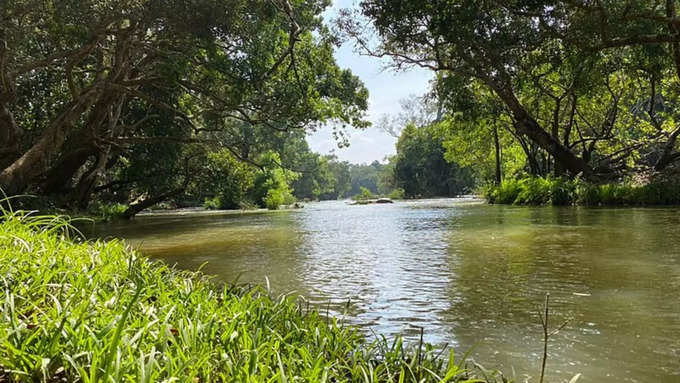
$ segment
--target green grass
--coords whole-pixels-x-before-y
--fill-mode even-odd
[[[532,205],[573,205],[596,206],[640,206],[663,205],[675,205],[680,204],[680,184],[670,182],[641,185],[619,184],[605,184],[599,185],[591,184],[578,180],[570,180],[562,178],[551,178],[533,177],[522,179],[512,179],[504,181],[499,185],[486,188],[483,192],[484,196],[490,203],[501,204]]]
[[[89,216],[93,217],[95,219],[103,221],[109,221],[119,219],[121,218],[128,207],[128,205],[117,203],[106,203],[96,202],[89,207],[87,212]]]
[[[271,298],[263,289],[218,285],[199,273],[175,270],[159,262],[152,262],[130,250],[121,242],[84,242],[74,239],[72,230],[63,218],[5,211],[0,220],[0,382],[271,382],[481,382],[502,381],[498,374],[467,370],[463,361],[455,360],[452,352],[444,359],[441,351],[429,345],[405,346],[401,338],[368,342],[354,327],[346,327],[305,308],[292,298]],[[484,380],[474,379],[475,374],[488,375]]]

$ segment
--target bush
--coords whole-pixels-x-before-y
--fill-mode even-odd
[[[388,196],[390,199],[394,199],[396,200],[405,198],[405,193],[404,189],[400,188],[398,188],[391,191]]]
[[[267,193],[264,199],[265,206],[267,209],[274,210],[278,209],[281,205],[290,205],[296,202],[295,198],[287,187],[284,188],[280,187],[267,190]]]
[[[208,210],[215,210],[222,209],[223,207],[221,199],[219,196],[216,196],[212,198],[205,198],[203,205],[204,208]]]
[[[562,178],[557,178],[552,181],[550,185],[550,201],[553,206],[562,206],[571,205],[574,203],[575,183]]]
[[[129,206],[124,204],[118,203],[104,203],[98,202],[90,205],[88,209],[88,213],[101,219],[105,221],[108,221],[116,219],[121,218]]]
[[[383,338],[370,344],[354,327],[341,326],[289,298],[271,299],[266,290],[216,285],[199,273],[174,270],[160,262],[151,262],[133,252],[120,241],[84,243],[69,240],[69,230],[64,221],[55,217],[32,217],[19,213],[0,217],[0,313],[0,381],[136,382],[187,381],[213,382],[314,381],[363,382],[368,371],[373,382],[437,382],[444,378],[451,382],[493,381],[497,378],[472,380],[476,375],[455,362],[452,352],[448,360],[439,357],[440,351],[428,344],[420,350],[403,346],[401,338],[389,343]]]
[[[263,207],[272,210],[276,210],[282,205],[291,204],[296,201],[291,186],[291,182],[298,178],[299,174],[283,168],[280,165],[280,158],[278,154],[273,152],[268,152],[263,155],[261,160],[266,165],[257,175],[254,182],[254,191],[253,196],[255,201]]]
[[[504,181],[498,186],[494,186],[490,187],[487,191],[487,198],[490,203],[505,204],[514,204],[521,190],[521,186],[519,181],[514,179]]]
[[[483,192],[485,197],[490,203],[503,204],[542,205],[550,204],[555,206],[576,204],[588,206],[647,205],[663,205],[680,204],[680,185],[668,182],[643,185],[617,184],[607,184],[597,185],[578,180],[570,180],[562,178],[546,178],[536,177],[519,180],[508,180],[503,182],[498,186],[487,187]]]
[[[360,187],[360,193],[353,196],[352,197],[353,200],[361,201],[363,200],[367,200],[375,198],[375,197],[372,192],[368,189],[364,187]]]
[[[538,178],[528,178],[524,179],[519,182],[519,192],[514,202],[515,204],[534,205],[541,205],[549,203],[551,199],[551,180],[537,177]]]

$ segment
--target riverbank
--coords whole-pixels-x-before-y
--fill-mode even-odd
[[[494,204],[534,205],[548,205],[561,206],[570,205],[593,206],[645,206],[680,205],[680,183],[670,181],[651,183],[642,185],[626,184],[592,184],[579,180],[570,180],[562,178],[548,178],[537,177],[533,178],[504,180],[499,186],[492,186],[485,189],[482,194],[488,202]]]
[[[139,256],[119,241],[84,243],[73,237],[66,221],[52,216],[33,217],[18,213],[7,213],[0,220],[0,280],[4,293],[0,299],[2,310],[0,325],[0,381],[126,381],[145,382],[181,379],[204,382],[249,381],[372,381],[376,382],[495,381],[493,375],[474,381],[475,373],[465,370],[453,354],[445,361],[440,351],[428,345],[411,348],[404,347],[401,340],[368,342],[355,328],[344,326],[289,298],[272,299],[266,291],[256,288],[219,286],[200,273],[180,271]]]

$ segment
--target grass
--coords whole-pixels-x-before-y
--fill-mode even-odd
[[[125,204],[117,203],[105,203],[98,202],[91,204],[88,209],[87,214],[97,220],[104,221],[109,221],[113,220],[120,219],[128,208],[129,206]]]
[[[618,184],[605,184],[599,185],[591,184],[578,180],[570,180],[562,178],[551,178],[534,177],[522,179],[512,179],[504,181],[498,186],[489,187],[482,192],[489,203],[502,204],[531,205],[573,205],[596,206],[640,206],[663,205],[675,205],[680,204],[680,184],[671,182],[652,183],[644,185]]]
[[[176,270],[159,262],[152,262],[130,250],[120,241],[83,242],[77,238],[65,219],[53,216],[34,216],[29,213],[4,211],[0,218],[0,382],[281,382],[484,382],[503,381],[499,374],[466,368],[466,362],[455,359],[452,350],[445,359],[441,351],[429,345],[404,346],[403,339],[367,341],[356,328],[343,326],[288,297],[272,298],[263,289],[218,285],[200,273]]]

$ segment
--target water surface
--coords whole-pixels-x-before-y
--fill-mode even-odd
[[[680,382],[680,208],[641,209],[634,208],[612,209],[491,206],[468,200],[447,199],[396,203],[391,205],[348,206],[343,202],[314,203],[296,211],[255,214],[233,214],[186,217],[167,216],[139,217],[133,222],[96,226],[94,234],[103,237],[123,237],[147,255],[187,269],[200,269],[225,281],[265,283],[265,275],[276,292],[296,292],[339,315],[348,308],[346,320],[380,334],[405,333],[415,339],[422,325],[428,342],[455,347],[461,353],[474,347],[473,359],[488,367],[498,367],[521,382],[530,377],[536,382],[542,348],[542,330],[537,314],[547,292],[551,293],[552,320],[555,327],[569,318],[569,324],[550,341],[549,381],[566,381],[576,373],[584,374],[580,382]]]

